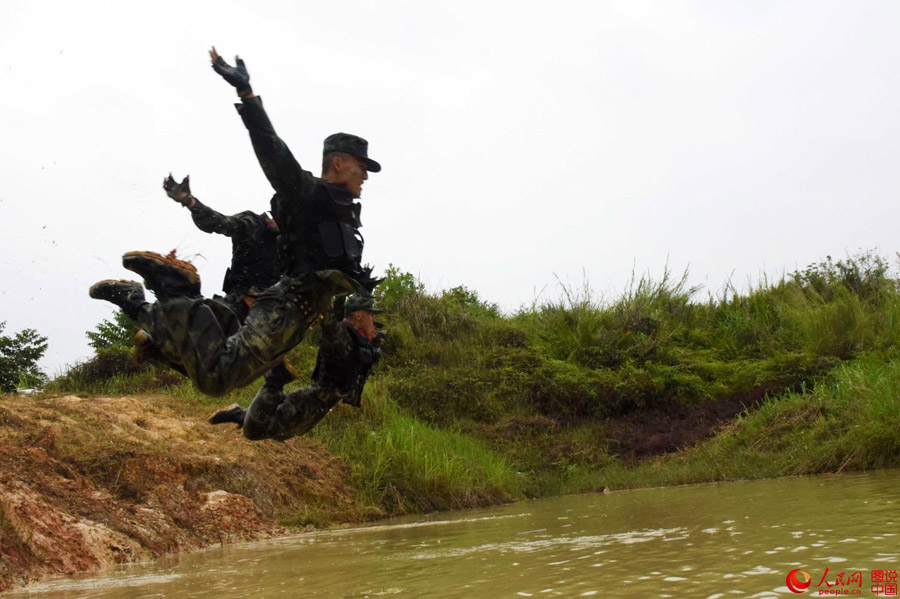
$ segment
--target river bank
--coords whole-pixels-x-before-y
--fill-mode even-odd
[[[511,501],[523,497],[523,486],[509,464],[496,456],[500,479],[465,480],[459,492],[450,480],[441,478],[447,469],[435,463],[430,472],[405,474],[403,478],[430,477],[431,489],[416,496],[401,487],[401,479],[375,481],[394,510],[372,504],[352,472],[350,460],[334,454],[316,439],[299,438],[284,442],[247,443],[234,427],[213,427],[206,422],[210,406],[166,394],[118,397],[38,396],[0,396],[0,591],[49,576],[101,570],[116,564],[148,560],[167,553],[187,551],[215,544],[264,538],[315,527],[365,521],[396,513],[396,508],[411,500],[425,510],[475,507]],[[446,447],[451,460],[470,473],[492,468],[483,461],[492,453],[472,441],[435,431],[432,442]],[[366,411],[370,417],[378,411],[381,425],[398,430],[397,415],[378,395],[377,385]],[[352,408],[340,407],[330,416],[332,428],[366,421]],[[411,446],[393,448],[392,464],[433,452]],[[672,448],[668,443],[640,441],[631,454],[661,453]],[[427,428],[408,422],[408,435],[428,445]],[[493,433],[501,436],[536,423],[509,423]],[[618,430],[630,430],[634,423],[621,422]],[[478,456],[465,456],[468,444]],[[640,439],[639,435],[627,434],[621,439]],[[370,439],[385,432],[369,431]]]
[[[340,405],[309,438],[248,443],[234,427],[208,425],[209,402],[170,394],[149,394],[120,397],[84,396],[0,396],[0,591],[47,577],[102,570],[116,564],[137,562],[217,544],[274,537],[303,530],[369,521],[396,514],[485,506],[537,496],[536,489],[562,489],[583,492],[790,475],[900,467],[900,364],[869,358],[845,365],[810,391],[757,399],[754,411],[743,411],[741,400],[703,404],[692,411],[628,415],[574,428],[546,419],[510,419],[473,433],[436,428],[402,413],[376,382],[367,395],[363,411]],[[618,435],[618,456],[598,456],[590,469],[573,438],[601,427]],[[557,453],[544,459],[557,465],[556,474],[522,471],[532,452],[544,451],[548,445]]]
[[[331,452],[317,439],[299,438],[284,442],[247,443],[234,427],[213,427],[206,422],[209,405],[168,394],[117,397],[41,396],[0,396],[0,591],[49,576],[101,570],[116,564],[149,560],[168,553],[188,551],[211,545],[265,538],[312,528],[371,520],[395,513],[403,502],[412,500],[423,510],[475,507],[512,501],[523,496],[521,483],[511,471],[499,474],[500,479],[466,480],[460,493],[449,480],[440,478],[446,469],[436,464],[430,473],[406,474],[405,478],[430,477],[433,488],[415,498],[397,480],[376,482],[394,509],[372,504],[353,475],[350,461]],[[479,471],[479,466],[466,466],[466,446],[475,442],[435,431],[433,443],[444,445],[466,472]],[[379,414],[381,424],[400,417],[378,396],[377,385],[367,415]],[[332,416],[332,427],[363,422],[355,410],[340,406]],[[395,463],[432,451],[395,447],[389,460]],[[427,428],[408,422],[408,435],[428,445]],[[482,470],[489,452],[482,447],[471,447]],[[495,467],[507,471],[512,465],[498,458]],[[643,442],[634,449],[643,454],[648,450]],[[657,454],[669,445],[655,445]],[[370,438],[385,433],[370,431]],[[519,428],[535,424],[518,422]]]
[[[347,483],[347,466],[315,441],[300,438],[286,443],[247,444],[205,423],[206,410],[162,395],[134,397],[0,397],[0,590],[47,576],[99,570],[118,563],[147,560],[165,554],[238,540],[257,539],[285,533],[284,523],[314,520],[336,523],[363,520],[373,517]]]

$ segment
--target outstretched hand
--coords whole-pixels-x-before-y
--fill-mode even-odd
[[[372,277],[373,266],[366,264],[362,268],[360,276],[356,277],[361,286],[371,294],[373,293],[375,288],[385,280],[385,278]]]
[[[212,64],[212,68],[230,84],[237,89],[238,93],[250,89],[249,81],[250,77],[243,60],[236,55],[235,60],[236,66],[231,66],[219,55],[213,46],[209,52]]]
[[[163,180],[163,187],[169,197],[184,206],[190,208],[193,206],[195,200],[191,193],[189,182],[189,175],[185,176],[181,183],[177,183],[170,173],[167,178]]]

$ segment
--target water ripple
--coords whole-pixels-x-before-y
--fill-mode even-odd
[[[559,547],[569,547],[573,551],[579,551],[616,544],[628,545],[662,539],[668,534],[680,532],[684,529],[672,528],[603,535],[594,535],[571,537],[559,537],[528,541],[512,541],[497,543],[488,543],[471,547],[451,548],[442,551],[417,553],[410,557],[398,556],[398,558],[423,560],[466,555],[474,553],[489,552],[501,552],[528,553],[547,550]]]

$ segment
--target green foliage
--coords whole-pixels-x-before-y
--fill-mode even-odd
[[[791,279],[803,288],[811,291],[827,300],[831,300],[835,294],[845,290],[867,302],[877,302],[887,293],[897,292],[897,281],[888,277],[890,266],[887,261],[870,250],[834,263],[832,256],[827,256],[825,261],[812,264],[803,269],[792,274]]]
[[[900,467],[900,422],[896,417],[900,409],[900,362],[875,354],[867,354],[852,362],[842,364],[810,390],[803,389],[771,398],[756,410],[743,416],[725,433],[684,453],[661,461],[627,469],[615,464],[597,473],[592,482],[585,482],[585,489],[601,480],[615,488],[680,484],[751,478],[757,478]]]
[[[140,365],[133,360],[129,352],[115,348],[99,349],[93,357],[67,368],[65,372],[53,379],[47,386],[47,390],[59,392],[105,394],[128,394],[168,388],[180,384],[185,378],[164,366]]]
[[[586,286],[578,293],[562,286],[563,299],[556,302],[547,302],[519,315],[521,319],[535,329],[550,351],[552,357],[590,368],[617,368],[633,360],[641,363],[664,360],[672,341],[677,340],[696,315],[698,307],[689,302],[697,290],[686,286],[686,273],[680,280],[673,280],[667,270],[659,282],[655,282],[646,277],[632,281],[622,298],[614,304],[604,304],[594,300],[590,288]]]
[[[490,392],[490,381],[477,368],[467,367],[455,367],[453,368],[430,368],[422,370],[418,376],[400,377],[389,377],[388,388],[390,395],[417,417],[429,422],[444,425],[450,425],[460,418],[489,422],[495,420],[503,410],[492,398]]]
[[[439,428],[426,424],[407,414],[388,398],[381,386],[369,384],[363,414],[356,409],[345,407],[334,412],[315,429],[313,435],[333,451],[347,458],[357,487],[363,490],[370,503],[389,515],[491,504],[522,496],[525,482],[505,459],[471,437],[453,428]]]
[[[385,274],[385,279],[378,287],[378,292],[380,296],[380,304],[383,309],[390,310],[396,310],[398,306],[409,298],[424,293],[424,285],[417,280],[411,273],[403,272],[397,267],[390,263]]]
[[[800,388],[831,369],[837,361],[850,359],[866,350],[890,351],[900,339],[900,296],[885,261],[869,253],[837,262],[827,260],[773,283],[766,281],[744,294],[729,286],[719,299],[695,300],[698,289],[688,286],[686,273],[678,278],[666,271],[660,281],[636,277],[617,301],[597,301],[587,285],[578,291],[561,286],[562,299],[540,303],[509,317],[464,287],[429,294],[415,277],[391,266],[386,283],[388,336],[385,343],[384,385],[393,399],[415,416],[441,426],[463,421],[495,423],[510,415],[533,412],[564,419],[605,418],[645,409],[662,409],[673,404],[694,405],[730,397]]]
[[[506,316],[464,289],[427,293],[413,276],[395,270],[391,276],[404,282],[389,314],[384,363],[376,377],[386,393],[404,413],[443,429],[459,428],[487,440],[502,453],[515,458],[518,469],[529,472],[529,491],[586,489],[601,483],[589,464],[564,458],[556,448],[560,445],[612,470],[605,438],[570,440],[568,429],[648,410],[665,412],[675,406],[694,406],[736,398],[749,405],[765,396],[808,389],[837,366],[869,351],[891,356],[900,341],[900,294],[885,262],[869,253],[837,262],[827,260],[774,282],[766,281],[744,293],[730,286],[717,298],[698,299],[686,276],[672,277],[667,271],[659,281],[636,277],[618,300],[599,301],[587,286],[575,291],[563,287],[561,297]],[[562,426],[553,432],[511,440],[494,437],[508,422],[545,418]]]
[[[35,329],[24,329],[12,336],[0,335],[0,392],[13,392],[19,387],[28,388],[42,385],[47,379],[46,375],[39,369],[37,363],[43,356],[47,348],[47,338],[38,334]],[[0,322],[0,334],[5,328],[6,322]]]
[[[94,331],[87,331],[88,345],[93,348],[95,353],[91,358],[71,366],[51,382],[49,389],[85,393],[130,393],[167,387],[178,383],[181,377],[165,368],[136,363],[132,357],[133,339],[138,330],[137,326],[123,311],[116,311],[112,320],[104,320],[99,323]]]
[[[98,324],[96,330],[86,332],[89,342],[89,346],[98,351],[112,349],[126,351],[132,347],[134,337],[138,329],[137,325],[122,311],[116,311],[112,321],[104,320]]]

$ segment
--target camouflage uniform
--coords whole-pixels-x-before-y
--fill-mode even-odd
[[[201,392],[214,396],[222,395],[248,384],[278,364],[282,363],[284,355],[301,341],[307,329],[314,325],[328,309],[333,294],[340,289],[328,279],[314,282],[285,277],[261,294],[253,304],[242,325],[226,303],[213,299],[182,297],[173,297],[151,304],[145,303],[137,315],[137,323],[149,333],[165,360],[179,366]]]
[[[336,294],[356,293],[368,296],[375,281],[370,276],[371,270],[360,265],[363,242],[358,230],[360,209],[347,188],[330,183],[301,168],[284,142],[277,136],[258,97],[244,98],[237,108],[248,131],[258,159],[278,198],[273,210],[278,227],[278,263],[282,270],[282,279],[261,294],[250,309],[243,325],[238,328],[237,323],[220,309],[224,305],[204,298],[170,297],[141,309],[139,324],[148,331],[166,359],[182,366],[197,388],[205,394],[219,396],[248,384],[281,361],[284,355],[301,341],[306,330],[329,311],[332,297]],[[366,141],[353,135],[337,134],[326,139],[325,151],[329,151],[329,140],[338,140],[332,151],[341,151],[341,143],[356,143],[354,154],[366,155]]]
[[[327,269],[339,270],[366,287],[374,284],[369,270],[360,266],[364,242],[359,230],[361,207],[347,187],[336,185],[315,176],[301,167],[283,141],[277,136],[258,96],[242,99],[236,107],[250,135],[251,141],[261,167],[276,193],[272,206],[272,212],[279,229],[277,244],[278,262],[283,272],[296,277],[304,277],[318,270]],[[352,135],[340,133],[327,137],[324,147],[325,154],[345,147],[357,148],[351,153],[366,156],[368,142]],[[366,157],[366,162],[373,171],[380,170],[380,165]],[[367,294],[364,288],[358,293]]]
[[[235,312],[242,321],[247,315],[249,307],[261,292],[278,281],[279,277],[276,261],[276,246],[277,228],[270,226],[270,222],[266,215],[247,211],[231,216],[221,214],[193,198],[193,204],[189,209],[195,225],[204,232],[222,234],[232,239],[232,261],[223,281],[224,300]]]
[[[363,388],[368,377],[380,357],[380,336],[371,342],[350,324],[330,318],[322,326],[322,335],[312,384],[292,393],[286,393],[278,386],[267,383],[261,387],[244,417],[242,427],[245,437],[251,440],[272,439],[282,440],[307,433],[340,401],[359,407]]]

